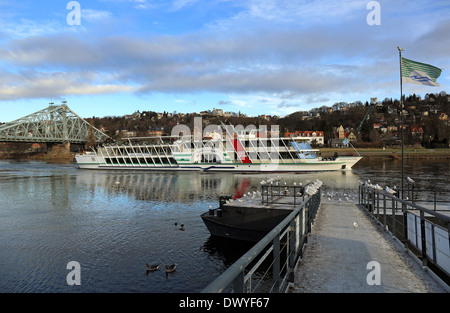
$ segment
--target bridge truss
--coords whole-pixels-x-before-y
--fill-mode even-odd
[[[51,105],[44,109],[8,123],[0,125],[0,141],[15,142],[50,142],[61,143],[65,142],[76,143],[86,143],[91,130],[97,143],[104,142],[109,136],[92,126],[86,121],[71,110],[66,104],[58,105]]]

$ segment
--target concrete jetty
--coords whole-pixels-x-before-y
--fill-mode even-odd
[[[295,273],[295,283],[288,291],[294,293],[442,293],[447,292],[428,272],[409,255],[402,245],[397,242],[385,231],[362,209],[352,202],[347,201],[341,202],[333,200],[322,203],[319,210],[303,256],[297,265]],[[374,261],[378,263],[368,263]]]

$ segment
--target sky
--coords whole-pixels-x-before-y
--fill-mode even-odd
[[[436,66],[444,70],[438,80],[440,87],[403,84],[403,93],[422,95],[444,91],[450,93],[450,1],[446,0],[339,0],[104,0],[76,1],[80,10],[69,1],[55,0],[0,0],[0,122],[7,122],[46,108],[51,101],[58,105],[64,99],[72,110],[82,117],[122,116],[137,111],[192,113],[215,108],[255,116],[263,114],[283,116],[298,111],[305,111],[339,102],[370,101],[371,97],[398,99],[400,94],[399,61],[398,45],[403,48],[402,57]]]

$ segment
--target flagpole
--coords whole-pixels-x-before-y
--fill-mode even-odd
[[[404,190],[403,192],[404,184],[404,133],[403,112],[403,104],[402,95],[403,97],[402,88],[402,56],[401,54],[403,50],[401,47],[397,47],[399,52],[400,70],[400,99],[401,119],[401,134],[402,150],[401,167],[402,165],[401,176],[401,199],[404,199],[403,198]]]

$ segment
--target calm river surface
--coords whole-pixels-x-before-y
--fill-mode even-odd
[[[232,195],[243,179],[251,181],[248,191],[259,190],[261,180],[273,176],[264,174],[202,173],[156,173],[100,171],[79,170],[75,164],[53,164],[29,161],[0,161],[0,292],[150,292],[159,293],[182,292],[199,292],[251,246],[212,238],[199,216],[211,206],[217,207],[219,195]],[[278,174],[284,182],[298,182],[320,178],[324,183],[324,192],[357,196],[358,180],[370,180],[383,186],[401,186],[401,161],[379,161],[363,159],[352,171],[345,172],[298,174]],[[450,160],[407,160],[405,164],[405,177],[410,176],[423,188],[435,188],[446,191],[450,182]],[[71,270],[67,269],[69,261],[77,261],[81,267],[81,286],[68,286],[66,279]],[[166,275],[163,270],[146,274],[144,263],[177,264],[177,271]],[[180,224],[184,224],[185,231],[179,231]]]

